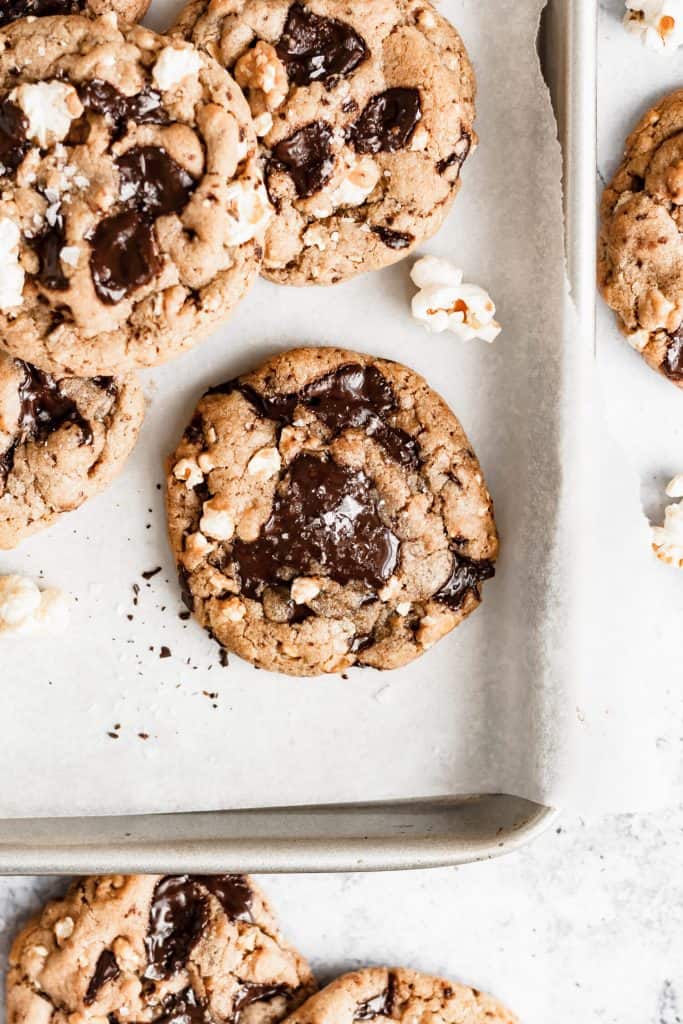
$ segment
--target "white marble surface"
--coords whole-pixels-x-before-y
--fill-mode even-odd
[[[383,875],[302,876],[264,879],[289,935],[312,960],[322,979],[364,963],[399,962],[444,974],[493,991],[517,1010],[524,1024],[680,1024],[683,1018],[683,809],[651,816],[607,818],[590,822],[568,818],[529,849],[506,859],[458,869]],[[624,0],[605,0],[601,5],[600,174],[610,174],[616,158],[615,143],[649,100],[665,88],[683,84],[683,51],[669,63],[644,54],[622,31],[619,22]],[[17,924],[49,893],[59,892],[64,883],[54,879],[0,879],[0,967]],[[672,714],[667,742],[681,743],[683,716]]]

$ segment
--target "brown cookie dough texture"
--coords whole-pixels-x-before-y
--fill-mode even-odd
[[[248,876],[137,876],[90,877],[74,883],[63,900],[49,903],[18,935],[11,948],[7,981],[7,1024],[86,1024],[142,1022],[156,1024],[276,1024],[316,989],[306,961],[280,937],[270,906]]]
[[[192,0],[181,16],[176,29],[234,73],[250,103],[265,162],[266,186],[278,212],[267,231],[263,273],[272,280],[293,285],[333,283],[396,262],[438,230],[459,188],[461,166],[477,140],[473,129],[475,76],[458,32],[425,0],[371,0],[358,4],[335,0]]]
[[[401,1024],[414,1024],[417,1020],[434,1024],[519,1024],[518,1019],[491,997],[474,989],[433,977],[408,969],[367,968],[342,976],[313,996],[289,1018],[287,1024],[354,1024],[359,1021],[381,1024],[386,1021],[395,1021]]]
[[[602,200],[602,224],[599,246],[598,280],[603,296],[616,314],[627,339],[649,364],[678,386],[683,386],[683,95],[683,89],[665,98],[644,116],[627,140],[624,161],[605,191]]]
[[[49,375],[26,363],[0,353],[0,548],[13,548],[23,538],[45,527],[63,513],[77,508],[89,498],[103,490],[117,474],[134,446],[144,414],[144,397],[135,377],[87,379]]]
[[[480,603],[482,582],[492,576],[498,545],[491,501],[478,462],[455,415],[418,374],[399,364],[339,349],[305,348],[279,355],[254,372],[207,392],[169,463],[168,506],[170,537],[187,603],[201,623],[223,646],[261,667],[299,676],[341,671],[355,663],[389,670],[413,660],[459,624]]]
[[[92,376],[158,363],[186,349],[226,316],[257,275],[262,253],[262,234],[270,209],[256,160],[256,141],[246,100],[229,75],[206,55],[178,39],[172,42],[143,28],[118,28],[113,14],[95,20],[77,16],[19,21],[0,32],[0,345],[47,371]]]
[[[150,0],[2,0],[0,7],[0,28],[21,18],[61,15],[89,14],[96,16],[113,12],[125,22],[133,23],[143,18],[149,7]]]

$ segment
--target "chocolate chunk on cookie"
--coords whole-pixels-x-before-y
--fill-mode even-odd
[[[388,670],[413,660],[459,624],[480,602],[483,582],[493,576],[498,545],[491,501],[476,458],[456,417],[420,376],[402,365],[339,349],[307,348],[280,354],[258,370],[207,391],[169,464],[168,507],[170,537],[187,602],[202,625],[225,647],[261,667],[298,676],[337,672],[356,664]]]
[[[149,6],[150,0],[2,0],[0,7],[0,28],[21,18],[63,15],[88,14],[97,16],[113,12],[125,22],[133,23],[143,18]]]
[[[190,0],[175,30],[212,55],[235,75],[251,106],[265,164],[267,188],[277,211],[266,233],[263,275],[287,284],[330,284],[398,261],[439,229],[459,188],[461,167],[477,140],[473,129],[475,78],[463,42],[455,29],[425,0],[373,0],[356,6],[336,0],[240,0],[219,4],[203,0]]]
[[[168,40],[139,26],[120,29],[110,15],[95,19],[77,16],[19,21],[0,31],[0,263],[0,347],[48,372],[95,376],[160,363],[191,346],[226,317],[257,276],[261,261],[263,234],[272,211],[262,179],[250,111],[240,89],[222,67],[188,43]]]
[[[48,525],[63,513],[74,509],[107,486],[120,470],[133,447],[144,415],[144,398],[135,377],[103,377],[87,379],[48,374],[23,361],[0,354],[0,548],[13,548],[23,538]]]
[[[598,261],[598,283],[604,298],[615,312],[622,331],[648,364],[678,386],[683,387],[683,144],[683,94],[682,90],[664,98],[644,116],[627,140],[624,161],[603,193]]]
[[[391,969],[374,967],[360,970],[342,976],[314,995],[288,1018],[288,1024],[353,1024],[358,1021],[383,1023],[387,1021],[395,1021],[401,1024],[428,1020],[433,1024],[518,1024],[518,1019],[493,998],[475,989],[404,968]]]
[[[116,1024],[145,1021],[149,1024],[277,1024],[316,989],[307,962],[282,939],[267,901],[249,877],[236,875],[198,876],[93,876],[74,883],[63,900],[52,902],[18,934],[11,949],[7,987],[8,1024],[35,1024],[39,1020],[93,1019]]]

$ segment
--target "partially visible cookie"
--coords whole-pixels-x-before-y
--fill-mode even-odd
[[[144,397],[135,377],[86,379],[45,374],[31,365],[0,353],[0,548],[13,548],[25,537],[47,526],[61,514],[74,509],[105,488],[118,473],[133,448],[144,414]]]
[[[627,140],[624,160],[602,196],[602,222],[599,246],[598,280],[602,294],[617,315],[620,326],[631,344],[649,364],[678,386],[683,388],[683,89],[664,98],[644,116]]]
[[[123,21],[131,23],[138,21],[144,16],[149,6],[150,0],[2,0],[0,7],[0,28],[21,18],[88,13],[97,16],[113,12],[117,14]]]
[[[189,44],[159,36],[139,26],[117,29],[116,19],[107,14],[97,19],[76,16],[17,21],[0,32],[0,347],[48,371],[90,376],[122,373],[134,367],[157,364],[188,348],[227,316],[257,276],[262,256],[262,234],[271,211],[257,162],[256,145],[248,104],[229,74]]]
[[[116,1024],[207,1024],[276,1024],[316,989],[307,962],[281,938],[269,904],[249,877],[232,875],[200,876],[119,876],[89,877],[73,884],[64,899],[52,902],[17,935],[10,953],[7,986],[7,1024],[71,1024],[75,1021]]]
[[[332,0],[192,0],[178,21],[177,30],[235,74],[250,103],[265,160],[267,186],[278,213],[267,231],[263,272],[270,279],[286,284],[328,284],[396,262],[438,230],[459,188],[462,165],[475,143],[474,120],[475,77],[459,32],[425,0],[369,0],[358,4]]]
[[[188,604],[198,619],[222,645],[258,666],[298,676],[338,672],[356,663],[385,670],[407,664],[448,633],[479,605],[483,581],[493,576],[498,544],[491,502],[478,461],[456,416],[418,374],[400,364],[340,349],[304,348],[278,355],[256,371],[207,391],[169,464],[168,505],[170,537]]]
[[[471,988],[404,968],[391,969],[374,967],[360,970],[342,976],[313,996],[288,1018],[287,1024],[354,1024],[359,1021],[383,1024],[388,1020],[407,1024],[426,1022],[433,1024],[519,1024],[518,1019],[492,997]]]

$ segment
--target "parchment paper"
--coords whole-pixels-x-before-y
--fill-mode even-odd
[[[3,640],[1,654],[0,816],[161,811],[478,792],[510,792],[549,802],[567,801],[575,776],[579,657],[577,500],[583,500],[576,425],[582,399],[581,347],[564,344],[577,325],[567,322],[560,184],[561,160],[551,108],[536,56],[536,32],[542,0],[447,0],[440,7],[462,31],[478,69],[480,148],[464,168],[464,187],[444,230],[422,250],[450,258],[494,296],[504,331],[494,346],[427,335],[409,316],[411,261],[332,289],[289,290],[260,281],[228,325],[188,355],[146,375],[149,409],[141,440],[125,471],[113,487],[43,535],[0,557],[0,571],[23,571],[69,591],[76,598],[69,634],[55,638]],[[172,449],[202,390],[254,365],[267,355],[298,343],[337,343],[404,361],[424,374],[457,410],[480,457],[496,504],[503,548],[496,580],[487,586],[484,605],[469,621],[410,668],[388,674],[351,671],[348,677],[297,681],[255,670],[236,658],[221,668],[216,647],[194,623],[179,620],[180,598],[165,535],[161,459]],[[154,0],[151,23],[162,28],[175,4]],[[163,570],[147,581],[140,574],[159,566]],[[171,658],[159,658],[161,644],[171,649]]]

